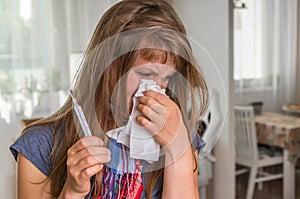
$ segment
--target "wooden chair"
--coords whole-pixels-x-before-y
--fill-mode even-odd
[[[250,171],[247,190],[246,199],[252,199],[254,194],[255,184],[260,183],[267,181],[283,178],[283,173],[274,174],[268,173],[263,171],[263,168],[271,166],[278,165],[283,163],[283,159],[282,154],[277,157],[273,157],[267,154],[267,150],[262,150],[258,147],[256,131],[254,114],[254,110],[252,106],[235,106],[235,137],[236,159],[236,164],[245,167],[245,169],[241,169],[236,171],[236,175],[242,174]]]

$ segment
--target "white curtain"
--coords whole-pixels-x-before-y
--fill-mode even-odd
[[[70,54],[81,52],[85,49],[91,36],[96,24],[103,13],[110,5],[117,1],[101,0],[0,0],[0,22],[1,26],[0,31],[0,127],[1,131],[0,148],[2,152],[2,159],[5,164],[0,165],[0,179],[6,179],[0,182],[0,191],[2,198],[12,199],[16,198],[15,193],[15,163],[8,149],[11,144],[19,134],[21,130],[20,119],[36,117],[44,117],[56,111],[65,98],[64,92],[69,89],[70,79],[69,70],[74,66],[69,66],[69,58]]]
[[[297,75],[296,77],[297,65],[297,30],[298,4],[298,0],[287,0],[288,3],[284,3],[280,0],[276,0],[278,1],[277,10],[282,14],[279,16],[284,16],[286,17],[279,18],[280,22],[280,27],[276,28],[281,31],[282,35],[280,38],[280,42],[278,45],[278,49],[280,49],[277,56],[282,58],[277,61],[280,63],[279,72],[280,76],[279,77],[279,96],[278,101],[279,105],[289,102],[295,102],[296,94],[296,81]]]
[[[31,0],[3,0],[0,4],[3,12],[0,12],[1,18],[11,19],[11,21],[7,20],[2,27],[0,34],[6,36],[0,39],[0,46],[5,46],[0,53],[0,118],[9,124],[13,120],[15,115],[20,115],[24,117],[40,117],[49,114],[57,109],[63,101],[63,95],[58,95],[69,89],[70,81],[71,77],[69,73],[70,67],[69,60],[70,54],[84,51],[93,32],[95,26],[103,13],[113,2],[106,0]]]
[[[297,40],[297,0],[245,0],[246,8],[236,8],[234,11],[234,74],[235,82],[236,102],[240,104],[247,103],[254,101],[263,101],[267,109],[277,111],[281,109],[282,104],[295,100],[296,82],[296,62]]]

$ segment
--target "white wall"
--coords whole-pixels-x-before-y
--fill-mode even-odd
[[[300,11],[299,13],[300,9],[300,3],[298,3],[298,11],[299,9],[298,14],[298,35],[297,33],[298,39],[297,37],[298,41],[298,45],[297,50],[298,50],[297,55],[298,56],[297,59],[297,70],[296,87],[296,102],[299,103],[300,103]]]
[[[214,180],[214,198],[232,199],[235,198],[235,178],[234,171],[235,167],[234,152],[233,116],[233,97],[232,64],[232,33],[231,18],[232,18],[230,10],[231,1],[201,0],[172,0],[173,4],[175,8],[180,15],[188,30],[188,33],[206,49],[218,67],[225,84],[226,95],[226,99],[221,97],[221,108],[229,110],[225,116],[225,125],[220,138],[214,150],[217,160],[215,165]],[[210,78],[214,78],[215,74],[211,74]],[[213,87],[216,85],[212,85],[213,89],[222,89]]]
[[[56,59],[54,64],[63,74],[61,83],[68,86],[69,82],[68,72],[69,66],[68,62],[69,56],[68,50],[77,52],[85,48],[95,26],[103,12],[115,1],[107,0],[91,0],[87,1],[75,0],[64,1],[56,0],[47,3],[52,4],[47,12],[56,11],[53,15],[51,26],[47,25],[46,27],[51,29],[51,31],[44,30],[41,32],[45,32],[48,34],[49,38],[55,40],[52,47],[49,51],[53,50],[53,55]],[[0,199],[16,199],[15,188],[15,171],[16,165],[13,157],[9,150],[9,147],[21,132],[21,119],[25,119],[25,116],[15,112],[15,105],[12,99],[12,104],[11,123],[7,124],[0,116],[0,130],[1,134],[0,143],[0,156],[1,160],[0,169]],[[52,92],[50,96],[46,93],[41,101],[39,110],[35,110],[34,117],[44,117],[52,113],[58,109],[59,102],[57,93]],[[65,35],[69,27],[71,35]],[[68,15],[70,21],[68,21],[65,15]],[[40,11],[45,15],[48,13]],[[70,44],[66,43],[68,38]],[[50,15],[45,18],[50,18]]]
[[[21,125],[20,120],[16,118],[11,124],[6,124],[5,121],[0,119],[0,125],[1,133],[0,146],[1,156],[0,154],[1,159],[0,170],[0,198],[11,199],[12,199],[16,198],[15,193],[15,163],[14,159],[9,150],[9,146],[13,143],[13,140],[17,137],[21,130]]]
[[[298,63],[297,68],[298,66],[297,71],[297,81],[296,90],[297,88],[296,93],[296,102],[299,103],[300,103],[300,60],[298,60]],[[300,51],[298,54],[300,58]]]

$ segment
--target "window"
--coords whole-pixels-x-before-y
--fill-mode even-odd
[[[0,120],[4,119],[6,123],[10,123],[16,117],[43,117],[52,113],[58,109],[65,100],[65,97],[69,90],[73,72],[77,70],[77,67],[72,65],[73,56],[85,50],[96,24],[104,11],[111,5],[111,1],[107,0],[82,0],[62,1],[40,0],[0,0],[0,22],[1,26],[0,33]]]
[[[46,6],[46,1],[40,1],[33,4],[31,0],[19,0],[15,1],[7,0],[1,0],[0,5],[1,20],[0,39],[0,117],[9,123],[11,119],[11,114],[15,113],[23,115],[28,117],[32,117],[34,108],[40,105],[40,97],[45,93],[49,92],[51,80],[54,72],[51,68],[51,54],[47,51],[50,47],[48,35],[44,33],[48,29],[44,29],[49,22]]]
[[[276,86],[278,75],[278,63],[275,56],[278,42],[274,42],[279,40],[279,34],[277,30],[276,21],[275,9],[269,0],[262,1],[260,0],[244,0],[242,4],[239,0],[235,0],[234,19],[234,79],[236,88],[263,88]]]

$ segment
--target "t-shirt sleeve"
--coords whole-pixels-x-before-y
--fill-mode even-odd
[[[197,132],[195,129],[192,133],[192,135],[193,145],[196,150],[198,150],[198,153],[200,153],[204,147],[205,146],[205,142],[204,141],[201,137]]]
[[[50,128],[40,127],[42,126],[38,126],[36,127],[32,127],[26,130],[10,147],[10,149],[16,161],[17,161],[18,153],[20,153],[30,161],[34,165],[44,174],[47,176],[49,176],[52,167],[50,157],[50,153],[52,149],[53,143],[53,134]]]

